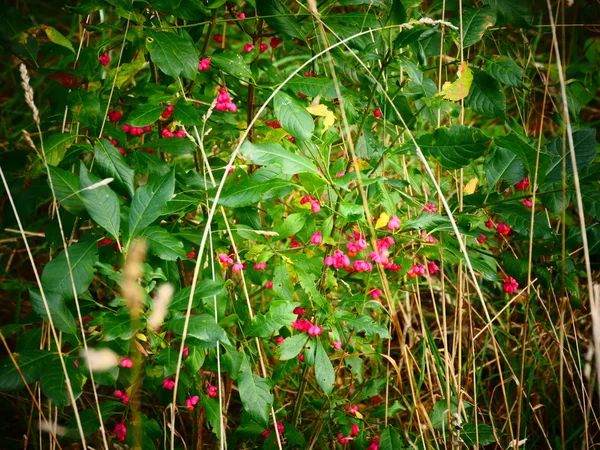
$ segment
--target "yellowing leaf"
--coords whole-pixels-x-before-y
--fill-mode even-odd
[[[358,411],[355,411],[355,417],[361,420],[363,419],[363,415]]]
[[[451,101],[458,101],[468,96],[473,80],[473,74],[464,60],[458,70],[458,79],[451,83],[445,82],[440,95],[444,98]]]
[[[327,106],[320,103],[319,105],[307,107],[307,111],[313,115],[316,116],[324,117],[322,134],[329,128],[329,127],[333,125],[335,121],[335,117],[333,112],[329,110]]]
[[[387,226],[387,225],[390,220],[390,218],[384,211],[379,218],[377,220],[375,227],[377,229],[383,228],[383,227]]]
[[[138,333],[136,335],[137,339],[138,339],[144,342],[147,342],[147,338],[144,334]]]
[[[479,179],[475,177],[475,178],[472,179],[465,185],[464,190],[465,193],[469,194],[469,195],[474,193],[476,189]]]

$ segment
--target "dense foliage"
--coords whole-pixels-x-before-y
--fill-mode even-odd
[[[596,128],[599,122],[600,39],[592,25],[598,17],[594,2],[459,1],[361,0],[291,2],[283,0],[83,0],[78,5],[21,1],[0,15],[4,81],[2,119],[2,269],[4,358],[0,362],[4,448],[21,448],[24,434],[35,448],[121,448],[337,448],[380,450],[412,448],[588,448],[599,439],[593,321],[593,276],[600,251],[600,166],[597,161]]]

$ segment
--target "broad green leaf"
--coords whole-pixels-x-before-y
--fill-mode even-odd
[[[215,436],[220,437],[221,416],[219,408],[219,403],[216,399],[210,398],[206,396],[202,396],[202,404],[204,411],[205,416]]]
[[[74,135],[63,133],[57,133],[44,138],[44,153],[46,157],[46,160],[49,166],[57,166],[63,159],[68,149],[74,141],[76,136]]]
[[[495,79],[500,82],[516,88],[525,89],[526,85],[521,81],[525,74],[524,70],[508,57],[496,56],[492,59],[485,60],[484,71]]]
[[[452,415],[458,413],[457,400],[455,396],[450,397],[450,406],[448,409],[448,403],[446,399],[438,400],[435,404],[430,414],[430,420],[433,427],[437,430],[444,430],[447,432],[448,429],[449,413]]]
[[[269,311],[264,314],[256,314],[248,331],[249,335],[261,337],[269,337],[273,332],[277,331],[283,327],[289,326],[298,317],[292,312],[299,303],[294,303],[288,300],[277,300],[270,302]]]
[[[201,0],[155,0],[152,5],[160,11],[168,12],[178,18],[186,20],[202,20],[210,17],[210,10],[203,4]]]
[[[259,9],[259,14],[263,17],[267,24],[279,32],[302,41],[306,41],[306,33],[301,26],[298,20],[281,0],[262,0],[256,3]]]
[[[532,174],[535,172],[536,160],[539,168],[538,172],[539,182],[544,180],[547,168],[550,162],[550,158],[548,154],[541,152],[538,158],[536,149],[516,134],[511,134],[507,136],[497,137],[494,138],[494,143],[499,147],[510,151],[518,156],[523,162],[528,173]]]
[[[67,97],[67,103],[73,115],[74,119],[80,122],[81,126],[90,128],[93,130],[97,129],[98,123],[102,118],[103,111],[99,97],[97,92],[92,92],[79,89],[75,89],[70,92]]]
[[[348,328],[353,330],[357,333],[360,333],[364,332],[366,336],[375,336],[377,333],[381,338],[386,339],[390,338],[388,327],[373,321],[371,317],[367,315],[356,316],[352,313],[340,310],[335,312],[334,315],[336,319],[346,324]]]
[[[473,160],[481,156],[487,148],[486,144],[490,140],[480,130],[461,125],[454,125],[449,128],[438,128],[433,133],[422,135],[416,139],[424,154],[432,156],[439,160],[443,167],[448,170],[461,168],[467,165]]]
[[[179,355],[179,351],[173,348],[167,348],[160,350],[156,358],[156,363],[163,366],[163,377],[166,378],[176,373],[177,369],[177,364]]]
[[[394,429],[391,425],[390,425],[385,428],[381,434],[380,439],[380,443],[379,450],[402,450],[406,448],[404,439],[401,436],[399,432]]]
[[[391,6],[389,15],[386,24],[392,25],[393,24],[402,24],[407,22],[408,17],[406,8],[404,5],[402,0],[393,0],[392,6]]]
[[[51,292],[46,293],[46,298],[54,326],[59,330],[68,334],[77,334],[77,326],[73,315],[66,305],[64,298],[58,294]],[[43,319],[48,321],[48,315],[39,291],[35,291],[29,290],[32,309]]]
[[[140,51],[136,59],[129,63],[125,63],[114,67],[108,72],[106,79],[106,84],[112,86],[114,82],[116,89],[120,89],[125,83],[142,69],[146,63],[145,58],[145,53]]]
[[[493,208],[505,224],[513,227],[512,231],[527,236],[529,235],[531,223],[531,209],[519,203],[515,204],[503,204]],[[534,239],[551,239],[555,234],[548,224],[548,220],[546,216],[542,214],[536,213],[534,220]]]
[[[247,356],[243,354],[238,377],[238,388],[240,396],[245,412],[255,421],[267,428],[269,421],[269,415],[273,402],[273,396],[271,393],[271,388],[266,379],[260,377],[252,372]]]
[[[136,330],[132,328],[131,319],[129,312],[126,308],[122,308],[117,314],[108,313],[97,319],[98,323],[97,324],[102,326],[102,331],[104,335],[104,340],[109,341],[117,339],[120,339],[125,341],[130,339],[135,335]]]
[[[166,204],[173,197],[175,182],[174,173],[173,171],[163,177],[151,179],[146,185],[139,187],[133,198],[130,211],[129,220],[129,237],[131,238],[142,233],[144,229],[160,217]]]
[[[473,446],[477,444],[480,445],[487,445],[497,443],[494,434],[494,430],[489,425],[482,423],[474,424],[476,423],[463,423],[460,435],[466,445]]]
[[[581,186],[581,194],[585,213],[595,218],[595,219],[600,220],[600,191],[597,184],[595,185],[585,185]]]
[[[165,107],[160,105],[143,104],[143,105],[135,109],[128,117],[127,121],[129,125],[136,127],[143,127],[154,124],[161,116],[161,113],[164,111]]]
[[[146,143],[145,142],[144,147],[156,150],[159,150],[163,152],[176,155],[191,154],[196,150],[196,146],[193,141],[187,138],[161,138],[155,141]]]
[[[14,357],[24,378],[30,385],[38,381],[41,374],[50,361],[54,356],[51,352],[42,350],[32,350],[18,354],[13,354]],[[9,392],[18,390],[24,387],[22,379],[20,375],[17,371],[10,358],[6,357],[0,361],[0,392]]]
[[[147,239],[150,253],[155,255],[164,260],[174,261],[185,256],[185,252],[183,243],[172,235],[165,229],[157,226],[153,226],[146,229],[140,234]]]
[[[307,219],[307,215],[302,213],[292,213],[281,222],[275,224],[275,231],[279,234],[279,238],[284,239],[297,233],[305,226]]]
[[[200,121],[198,110],[191,105],[192,104],[178,103],[173,111],[173,120],[179,122],[183,125],[187,126],[191,126],[198,125]]]
[[[260,201],[266,201],[286,195],[294,188],[289,181],[277,178],[264,180],[257,182],[255,175],[262,170],[269,170],[265,168],[254,173],[249,179],[245,180],[238,184],[230,187],[227,191],[223,192],[219,200],[219,204],[232,208],[238,208],[252,205]]]
[[[335,374],[333,366],[324,348],[320,339],[317,338],[315,350],[315,360],[314,364],[315,370],[315,376],[317,383],[322,390],[329,396],[333,389],[335,378]]]
[[[80,163],[80,182],[81,196],[88,212],[90,216],[97,224],[101,226],[112,236],[116,239],[119,239],[120,221],[120,208],[117,196],[108,185],[104,185],[90,189],[86,189],[94,184],[99,183],[101,179],[88,172],[83,162]]]
[[[509,181],[512,185],[525,178],[527,174],[523,161],[514,153],[502,147],[496,147],[486,156],[485,165],[485,171],[488,184],[490,190],[496,189],[498,182],[503,179]]]
[[[321,294],[317,288],[319,282],[317,278],[314,274],[301,269],[296,265],[295,266],[296,275],[302,288],[319,307],[325,309],[329,308],[329,304],[325,298]]]
[[[586,129],[573,132],[574,152],[576,157],[578,173],[592,162],[596,156],[596,129]],[[543,147],[542,151],[551,155],[551,160],[546,177],[546,181],[551,182],[562,181],[563,151],[563,137],[557,137]],[[570,154],[570,149],[567,141],[565,144],[565,159],[566,173],[569,175],[573,173],[573,167]]]
[[[529,27],[533,19],[532,8],[532,4],[521,0],[483,0],[483,4],[491,6],[497,13],[498,17],[498,25],[516,24],[521,27]]]
[[[275,143],[263,144],[255,144],[245,141],[240,150],[240,154],[245,158],[254,164],[267,166],[272,165],[278,166],[284,174],[291,175],[306,172],[319,176],[319,172],[314,164],[309,158],[295,154],[290,151],[285,149],[280,145]]]
[[[314,123],[311,115],[302,104],[295,99],[284,93],[279,92],[274,99],[274,112],[282,127],[289,133],[296,138],[304,140],[309,140],[312,136],[314,129]]]
[[[86,209],[79,191],[79,179],[75,174],[56,167],[49,167],[53,185],[57,201],[68,211],[74,215],[78,216],[86,213]]]
[[[481,8],[465,8],[462,13],[462,26],[463,48],[466,48],[480,41],[486,30],[494,25],[496,21],[496,14],[494,9],[490,7],[483,7]],[[460,22],[457,15],[451,21],[454,25],[458,27]],[[456,42],[460,42],[458,38]]]
[[[98,410],[96,406],[92,406],[79,412],[81,424],[85,437],[99,430],[100,426],[100,422],[98,418]],[[114,415],[123,409],[122,402],[110,400],[99,404],[104,424]],[[79,435],[78,426],[74,418],[66,425],[67,431],[66,436],[72,439],[79,439]]]
[[[98,259],[96,242],[91,241],[77,243],[68,248],[70,262],[76,289],[77,295],[80,295],[87,290],[94,278],[94,264]],[[41,279],[45,292],[54,292],[66,299],[73,299],[73,291],[69,271],[64,250],[59,255],[52,260],[44,267]]]
[[[309,335],[306,333],[300,333],[287,338],[280,344],[278,348],[278,352],[280,356],[280,360],[289,360],[296,357],[299,353],[300,354],[309,339]]]
[[[202,281],[199,285],[197,285],[194,293],[193,304],[193,308],[199,306],[201,299],[212,297],[221,293],[224,288],[223,280],[218,279],[216,280],[207,279]],[[170,310],[182,310],[187,309],[187,307],[191,290],[191,285],[175,293],[169,307]]]
[[[287,267],[285,263],[281,262],[275,269],[274,272],[273,287],[273,291],[275,295],[285,300],[289,301],[293,299],[294,293],[294,287],[292,283],[291,276]]]
[[[190,346],[188,355],[185,359],[185,363],[189,369],[193,373],[197,373],[202,367],[204,363],[206,356],[206,350],[197,346]]]
[[[247,81],[252,78],[252,72],[249,65],[239,53],[234,53],[231,51],[226,51],[222,53],[213,53],[211,56],[211,64],[218,68],[242,81]]]
[[[186,33],[183,37],[171,32],[157,31],[146,29],[146,36],[147,34],[146,44],[153,62],[158,66],[160,70],[166,74],[176,78],[180,76],[193,80],[198,70],[198,66],[199,56],[194,44]]]
[[[290,91],[296,94],[301,93],[313,98],[319,95],[327,99],[338,98],[333,80],[325,78],[301,77],[295,77],[286,84],[285,88]],[[343,94],[347,89],[340,85]]]
[[[543,206],[553,213],[557,214],[560,213],[567,208],[571,200],[572,195],[571,191],[567,190],[564,193],[564,198],[563,195],[562,182],[558,182],[554,183],[547,183],[540,185],[539,192],[539,198]],[[584,208],[587,213],[590,206]],[[582,186],[582,196],[583,195],[584,186]]]
[[[132,197],[134,193],[134,170],[128,166],[124,158],[113,144],[106,139],[103,138],[98,140],[94,147],[94,156],[99,168],[100,173],[105,177],[109,177],[114,178],[117,186],[121,187],[128,196]]]
[[[465,106],[474,112],[479,114],[504,120],[506,117],[506,98],[502,87],[499,82],[486,73],[473,67],[473,80],[470,92],[465,101]]]
[[[40,386],[42,393],[54,402],[58,406],[66,406],[71,403],[66,384],[66,377],[59,359],[57,355],[54,359],[44,366],[40,378]],[[65,358],[65,363],[71,386],[75,400],[79,398],[82,392],[82,384],[84,379],[80,369],[75,366],[72,358]]]
[[[58,45],[68,49],[75,53],[74,49],[71,43],[64,35],[54,28],[46,25],[40,26],[47,36],[50,41]]]
[[[226,344],[231,344],[226,333],[215,321],[214,317],[206,314],[190,316],[188,328],[188,335],[202,341],[205,347],[214,347],[218,342]],[[177,317],[166,322],[163,328],[171,330],[175,333],[181,335],[183,331],[185,321],[185,317]]]

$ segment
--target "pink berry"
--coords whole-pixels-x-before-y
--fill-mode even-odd
[[[248,43],[245,44],[244,48],[244,52],[248,53],[252,51],[255,47],[253,44],[248,42]]]
[[[262,43],[260,46],[260,52],[262,53],[266,51],[269,47],[269,45],[265,43]]]
[[[512,226],[508,226],[502,222],[499,222],[497,226],[496,227],[497,232],[504,236],[507,236],[510,232],[512,228]]]
[[[380,109],[375,109],[373,112],[374,117],[376,118],[380,118],[382,117],[382,113]]]
[[[214,40],[218,43],[222,43],[223,41],[223,36],[219,34],[215,34],[213,37]]]
[[[265,288],[267,289],[271,289],[273,286],[273,281],[267,281],[266,285],[265,283]]]
[[[99,63],[104,66],[107,66],[111,60],[111,58],[107,55],[100,55],[98,59],[99,59]]]
[[[282,39],[276,37],[272,37],[270,41],[270,45],[273,49],[280,45],[283,41]]]
[[[129,369],[133,367],[133,363],[131,359],[128,357],[124,357],[120,359],[120,365],[122,368],[126,368]]]
[[[518,288],[519,286],[518,282],[513,278],[509,276],[505,278],[503,286],[504,293],[505,292],[512,295]]]

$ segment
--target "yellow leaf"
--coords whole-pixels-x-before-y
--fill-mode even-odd
[[[147,342],[147,339],[145,335],[140,333],[137,333],[136,336],[138,339],[144,342]]]
[[[363,419],[363,415],[358,411],[355,411],[355,417],[361,420]]]
[[[460,66],[458,72],[458,79],[451,83],[444,83],[441,93],[440,92],[441,97],[451,101],[458,101],[468,96],[473,80],[473,74],[466,62],[463,61]]]
[[[377,220],[375,227],[377,229],[383,228],[383,227],[387,226],[387,225],[390,220],[390,218],[384,211],[379,218]]]
[[[310,106],[306,108],[309,113],[316,116],[324,117],[322,134],[331,126],[335,123],[335,117],[333,112],[329,110],[327,106],[322,104],[314,106]]]
[[[469,194],[469,195],[474,193],[476,189],[479,179],[475,177],[475,178],[472,179],[465,185],[464,190],[465,193]]]

